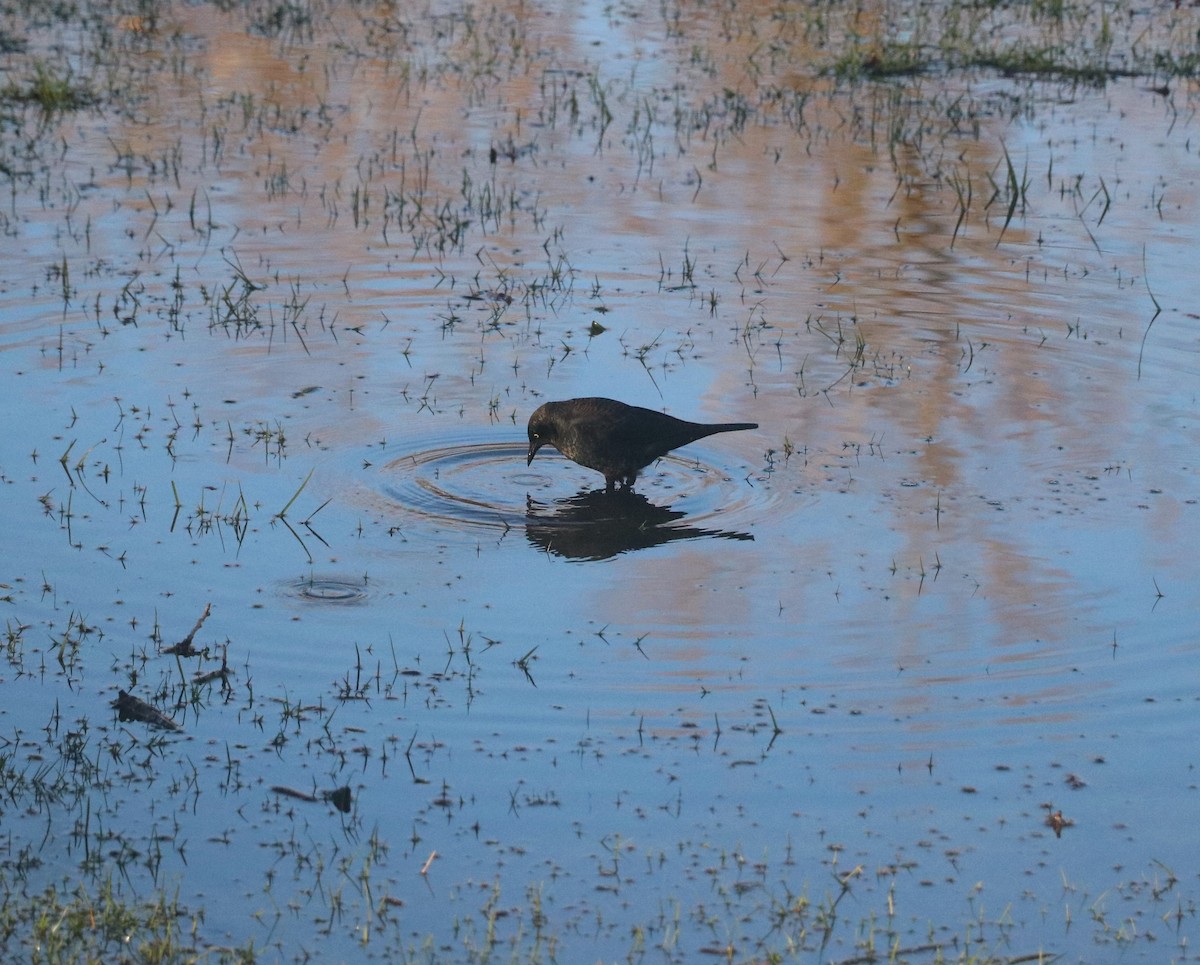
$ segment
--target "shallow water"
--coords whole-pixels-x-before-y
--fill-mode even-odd
[[[204,921],[198,945],[245,945],[278,959],[557,960],[851,959],[875,941],[920,962],[934,953],[1190,960],[1200,859],[1193,839],[1197,645],[1197,327],[1190,296],[1198,217],[1193,84],[1114,76],[1101,86],[961,69],[847,82],[818,71],[828,49],[790,6],[759,18],[738,10],[444,6],[408,23],[388,8],[345,11],[165,5],[141,28],[95,11],[98,47],[32,26],[18,63],[67,57],[96,85],[112,71],[122,96],[49,118],[9,104],[0,333],[8,427],[0,452],[7,553],[3,747],[9,890],[114,881],[130,899],[173,890]],[[604,496],[600,477],[546,450],[527,467],[523,424],[541,400],[605,394],[699,420],[754,420],[760,429],[711,437],[648,467],[632,496]],[[163,735],[109,708],[121,687],[171,713],[184,731]],[[349,786],[350,812],[280,793]],[[164,656],[212,604],[194,639],[206,659]],[[1161,36],[1151,13],[1138,10],[1118,38]],[[228,681],[188,682],[226,657]],[[1073,823],[1056,836],[1044,819],[1058,809]]]

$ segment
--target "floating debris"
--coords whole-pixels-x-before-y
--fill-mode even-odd
[[[204,651],[195,650],[193,643],[194,637],[210,614],[211,610],[211,602],[209,602],[194,626],[185,638],[170,647],[163,650],[163,654],[170,654],[182,657],[200,656]]]
[[[193,676],[192,681],[193,685],[203,685],[218,680],[227,683],[228,677],[235,672],[223,662],[222,667],[205,673],[198,674]]]
[[[1074,820],[1064,817],[1062,810],[1056,810],[1049,814],[1045,820],[1045,825],[1053,829],[1057,837],[1061,838],[1062,829],[1074,826]]]
[[[324,790],[315,795],[285,786],[273,786],[269,789],[275,793],[311,803],[331,803],[339,812],[347,813],[351,810],[352,798],[352,792],[348,785],[331,790]]]
[[[340,813],[347,813],[351,810],[352,796],[349,786],[343,786],[336,789],[321,792],[321,799],[332,804]]]
[[[172,719],[150,704],[128,693],[122,689],[112,705],[118,712],[119,718],[122,722],[132,720],[175,731],[181,731],[182,727]]]

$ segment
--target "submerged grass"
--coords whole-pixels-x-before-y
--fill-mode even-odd
[[[146,965],[180,965],[203,962],[237,965],[259,961],[252,942],[239,948],[196,945],[203,928],[203,913],[193,914],[180,904],[177,896],[158,895],[146,902],[126,900],[111,877],[105,878],[92,890],[84,886],[49,886],[37,893],[28,892],[25,883],[0,874],[5,897],[0,907],[0,948],[6,956],[39,965],[85,965],[120,962],[137,962]]]
[[[0,102],[30,105],[40,108],[45,115],[53,115],[94,106],[101,98],[88,84],[82,82],[68,70],[61,70],[40,60],[34,60],[24,81],[15,80],[0,89]]]
[[[739,963],[828,961],[833,965],[866,965],[873,962],[912,963],[943,962],[961,965],[1017,965],[1058,962],[1063,956],[1048,949],[1021,946],[1021,929],[1007,908],[991,916],[973,896],[955,924],[909,919],[894,881],[882,896],[879,907],[864,912],[853,886],[865,873],[861,866],[844,873],[822,897],[765,884],[756,877],[714,882],[711,902],[690,909],[673,902],[629,925],[626,960],[636,961],[651,953],[668,963],[693,961],[693,955]],[[33,895],[11,880],[0,913],[0,950],[39,965],[134,962],[150,965],[190,965],[202,962],[241,965],[278,960],[278,951],[249,942],[236,946],[207,943],[204,917],[164,894],[144,902],[123,899],[112,879],[106,879],[94,890],[51,886]],[[402,934],[403,902],[385,891],[378,895],[374,924],[362,932],[361,956],[416,965],[454,962],[475,965],[501,960],[517,965],[594,959],[576,925],[567,928],[545,898],[546,882],[531,882],[517,899],[509,898],[498,879],[481,892],[477,911],[458,917],[453,944]],[[1126,951],[1137,939],[1135,919],[1111,920],[1103,896],[1087,909],[1097,933],[1097,947]],[[1174,879],[1163,865],[1148,879],[1121,887],[1127,898],[1154,887],[1170,892]],[[685,937],[686,923],[697,923],[698,941]],[[843,911],[844,901],[859,908],[852,918]],[[609,927],[599,919],[590,925],[600,931]],[[422,875],[438,855],[431,851]],[[624,848],[619,839],[612,843],[617,854]],[[369,888],[369,871],[362,884]]]
[[[1099,4],[1076,2],[1036,3],[1011,7],[988,4],[960,5],[917,1],[873,10],[846,11],[842,17],[821,17],[819,34],[829,54],[822,69],[840,78],[874,80],[930,73],[967,72],[995,72],[1007,77],[1027,76],[1093,86],[1126,77],[1196,77],[1198,58],[1194,43],[1195,18],[1144,17],[1129,3]]]

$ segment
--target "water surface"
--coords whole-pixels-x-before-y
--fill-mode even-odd
[[[1198,239],[1193,81],[1115,68],[1100,81],[948,64],[930,33],[928,70],[846,79],[833,52],[869,29],[805,7],[430,6],[424,11],[163,4],[147,22],[89,9],[74,35],[10,12],[28,42],[13,54],[13,73],[68,64],[96,102],[51,115],[8,101],[0,345],[8,428],[0,451],[7,615],[2,732],[10,890],[114,883],[131,900],[173,890],[203,921],[197,947],[254,945],[269,959],[480,961],[490,952],[525,960],[854,959],[875,939],[920,962],[935,953],[1189,960],[1197,891],[1195,842],[1198,361],[1190,269]],[[604,497],[600,476],[547,452],[525,466],[524,421],[542,400],[604,394],[698,420],[757,420],[759,430],[707,438],[648,468],[631,498]],[[1117,31],[1109,63],[1131,65],[1142,45],[1195,34],[1195,10],[1134,11]],[[1016,13],[971,29],[1001,46],[1064,28]],[[184,730],[161,734],[110,709],[121,688],[167,711]],[[927,36],[939,8],[915,4],[902,35],[879,13],[881,36]],[[350,812],[272,790],[351,788]],[[165,655],[212,605],[188,659]]]

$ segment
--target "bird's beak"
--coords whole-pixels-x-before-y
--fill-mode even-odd
[[[539,448],[538,444],[531,442],[529,448],[527,456],[527,466],[530,466]]]

